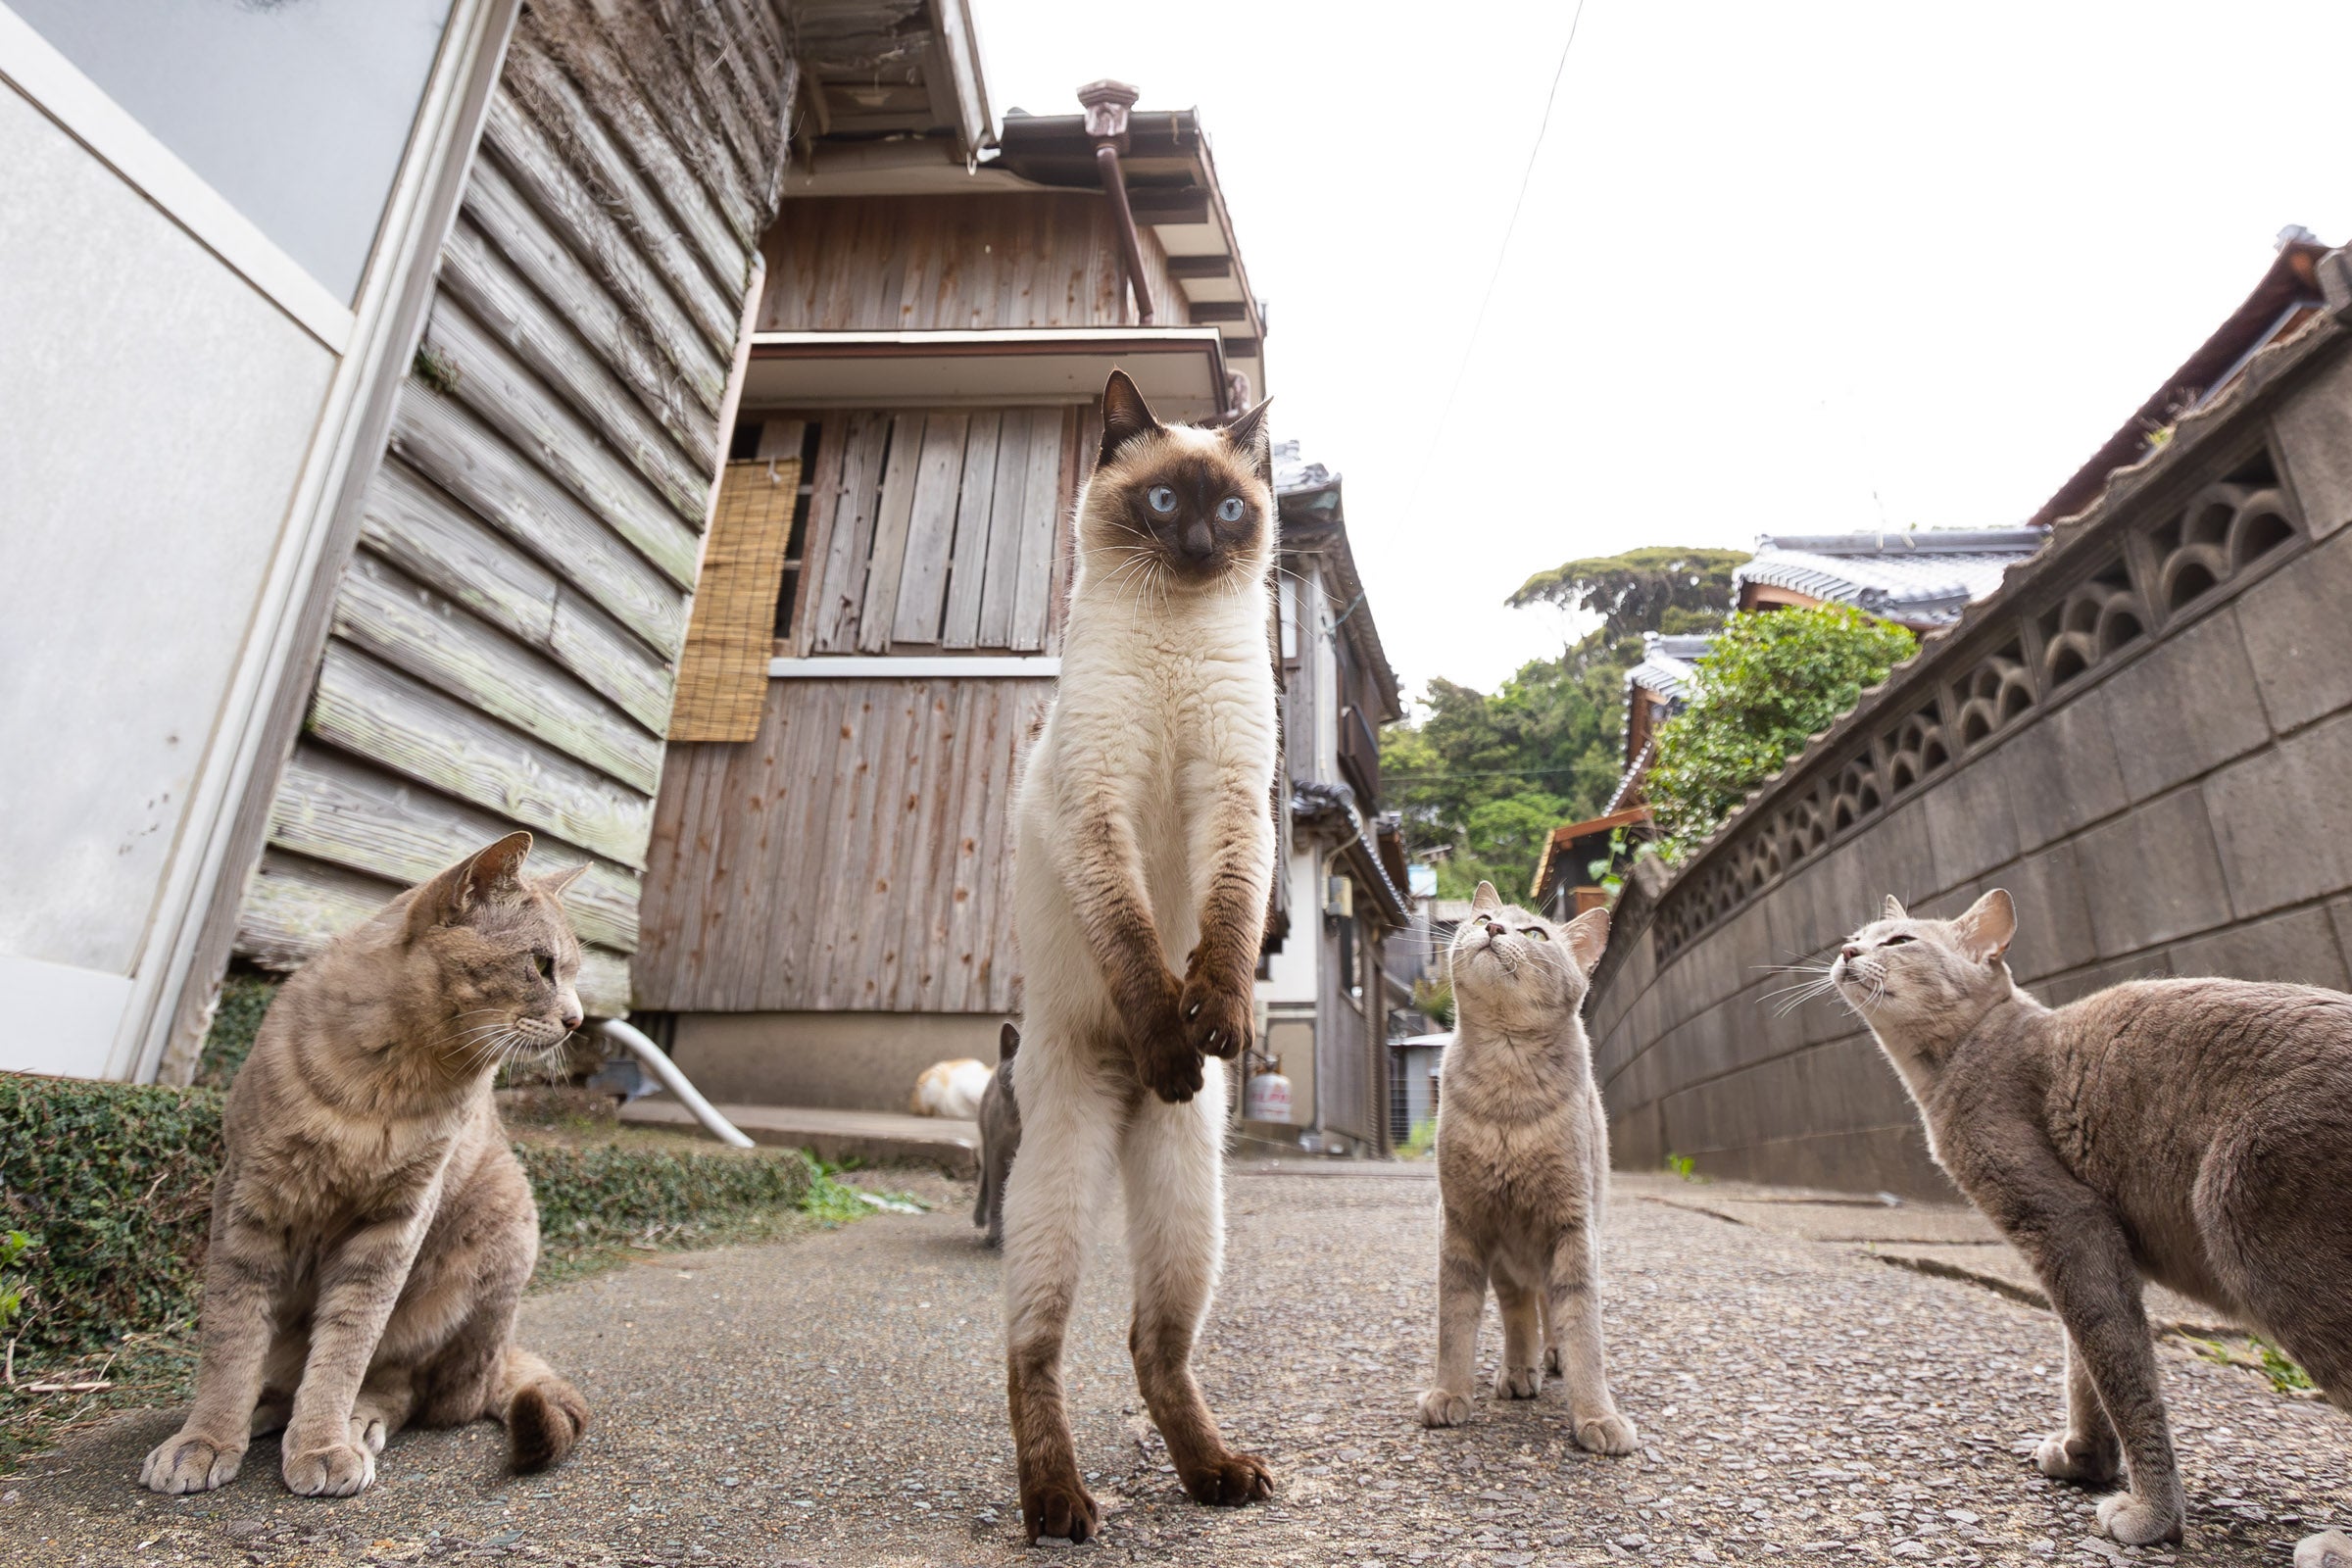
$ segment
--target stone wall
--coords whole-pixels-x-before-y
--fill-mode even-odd
[[[1766,785],[1671,881],[1648,867],[1624,896],[1588,1009],[1619,1166],[1655,1169],[1669,1153],[1693,1157],[1700,1172],[1777,1182],[1947,1196],[1898,1080],[1854,1019],[1831,999],[1779,1014],[1767,997],[1795,978],[1773,967],[1823,959],[1892,892],[1916,913],[1949,915],[1996,885],[2017,898],[2022,927],[2009,958],[2020,981],[2055,1004],[2131,977],[2216,974],[2352,986],[2352,339],[2327,318],[2253,360],[2244,374],[2078,516],[2058,524],[2049,545]]]

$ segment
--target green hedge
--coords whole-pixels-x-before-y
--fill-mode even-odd
[[[0,1074],[0,1231],[23,1230],[39,1244],[15,1266],[32,1288],[14,1332],[26,1351],[80,1353],[129,1332],[154,1328],[192,1312],[207,1240],[213,1183],[220,1157],[222,1093]],[[550,1250],[604,1246],[638,1238],[677,1240],[736,1215],[802,1203],[822,1181],[813,1162],[797,1151],[739,1152],[516,1143],[516,1152],[533,1181]]]

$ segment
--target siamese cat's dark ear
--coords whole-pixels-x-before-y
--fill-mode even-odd
[[[520,869],[534,842],[527,830],[507,835],[419,886],[411,904],[411,929],[420,929],[458,919],[481,902],[514,892],[520,887]]]
[[[1609,913],[1605,907],[1594,907],[1577,916],[1567,924],[1565,932],[1569,949],[1579,967],[1589,975],[1600,957],[1606,944],[1609,928]]]
[[[1471,905],[1471,912],[1474,917],[1492,912],[1501,907],[1501,902],[1498,893],[1490,882],[1482,880],[1477,886]]]
[[[1124,370],[1113,368],[1108,376],[1103,395],[1103,431],[1100,462],[1107,464],[1124,445],[1161,428],[1139,390]]]
[[[1899,920],[1907,918],[1904,908],[1894,896],[1886,895],[1884,902],[1882,918],[1887,920]]]
[[[1018,1027],[1008,1019],[1001,1026],[1000,1043],[1000,1060],[1011,1060],[1017,1054],[1020,1043],[1020,1033]]]
[[[1964,951],[1982,961],[1989,962],[2001,957],[2015,936],[2016,912],[2011,896],[2004,890],[1997,888],[1986,893],[1953,922]]]
[[[1269,395],[1222,428],[1227,442],[1248,461],[1256,476],[1270,486],[1273,481],[1271,447],[1267,425],[1267,414],[1272,400]]]

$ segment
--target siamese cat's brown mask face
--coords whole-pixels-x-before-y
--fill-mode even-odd
[[[1218,429],[1159,423],[1127,374],[1113,369],[1105,389],[1102,446],[1081,521],[1083,548],[1119,558],[1107,569],[1136,566],[1139,574],[1175,586],[1215,587],[1257,579],[1270,557],[1276,524],[1264,401]]]

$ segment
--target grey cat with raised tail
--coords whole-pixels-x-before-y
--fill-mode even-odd
[[[1912,919],[1895,900],[1843,944],[1827,977],[1866,1022],[1920,1107],[1934,1156],[2033,1265],[2065,1330],[2067,1422],[2034,1454],[2042,1474],[2094,1486],[2129,1481],[2098,1506],[2098,1522],[2117,1541],[2138,1544],[2180,1540],[2185,1512],[2141,1291],[2149,1278],[2256,1331],[2297,1360],[2337,1405],[2352,1395],[2352,997],[2317,988],[2216,978],[2128,982],[2052,1010],[2016,986],[2004,959],[2018,924],[2010,895],[1996,888],[1953,920]],[[2295,1556],[2307,1568],[2352,1551],[2332,1531],[2306,1539]]]
[[[1608,1152],[1606,1127],[1580,1010],[1609,929],[1606,909],[1592,909],[1562,925],[1502,902],[1493,885],[1481,882],[1447,952],[1457,1023],[1443,1061],[1436,1143],[1442,1212],[1438,1271],[1438,1362],[1436,1384],[1418,1398],[1419,1417],[1431,1428],[1458,1425],[1470,1417],[1474,1351],[1487,1292],[1492,1286],[1502,1319],[1505,1352],[1493,1389],[1496,1399],[1536,1397],[1547,1370],[1565,1376],[1573,1440],[1587,1450],[1630,1454],[1639,1443],[1635,1428],[1616,1408],[1607,1379],[1600,1314],[1598,1236],[1607,1192]]]

